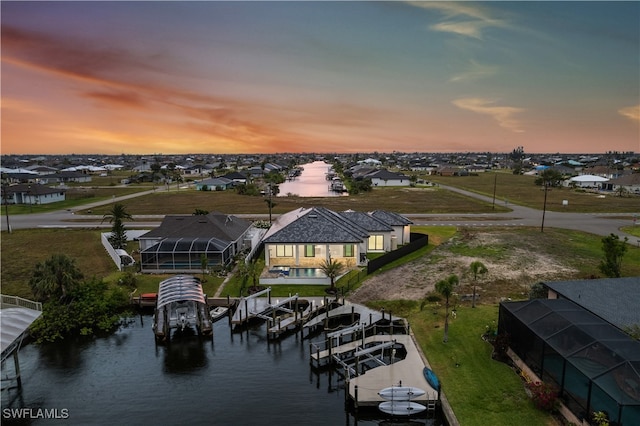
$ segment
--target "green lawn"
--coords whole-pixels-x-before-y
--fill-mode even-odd
[[[552,416],[537,409],[525,392],[522,380],[509,366],[491,359],[492,346],[480,338],[489,323],[493,322],[497,323],[498,309],[496,305],[481,305],[474,309],[469,307],[458,307],[456,319],[451,318],[448,343],[443,343],[443,332],[444,310],[442,304],[428,303],[421,312],[419,302],[401,301],[386,301],[374,304],[377,309],[384,307],[386,311],[407,318],[421,348],[442,383],[442,387],[460,424],[466,426],[506,425],[533,426],[558,424]]]

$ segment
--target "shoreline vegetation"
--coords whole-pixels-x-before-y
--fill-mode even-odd
[[[438,297],[388,300],[367,300],[367,304],[407,318],[423,351],[445,385],[445,391],[461,424],[468,425],[500,424],[549,425],[560,424],[554,417],[537,410],[526,394],[520,379],[508,366],[490,359],[491,346],[480,338],[488,323],[497,322],[497,301],[501,298],[527,298],[528,285],[498,277],[482,281],[483,297],[477,301],[478,309],[470,309],[470,303],[455,300],[456,318],[450,323],[449,344],[442,344],[443,304]],[[299,207],[321,206],[339,210],[351,209],[360,210],[386,209],[404,213],[440,213],[450,218],[462,213],[492,213],[509,211],[508,202],[538,208],[542,205],[542,194],[529,177],[499,174],[495,206],[457,194],[436,186],[409,188],[379,188],[356,196],[327,198],[277,197],[272,213],[283,213]],[[2,293],[33,299],[28,283],[34,267],[54,252],[64,253],[73,259],[86,277],[101,280],[111,286],[117,286],[127,272],[114,272],[114,265],[100,244],[100,234],[105,229],[25,229],[2,233]],[[262,214],[266,212],[263,197],[243,196],[228,192],[203,192],[185,189],[167,191],[160,187],[154,193],[125,201],[126,209],[131,215],[168,214],[191,214],[195,209],[216,210],[231,214]],[[581,232],[546,228],[544,235],[534,234],[537,230],[490,227],[491,232],[539,240],[537,251],[548,258],[562,259],[566,253],[573,253],[569,262],[564,258],[560,264],[574,268],[561,279],[581,279],[601,276],[597,266],[602,256],[602,237]],[[429,234],[429,245],[412,256],[400,260],[356,284],[350,291],[367,286],[367,281],[406,264],[438,266],[447,257],[467,256],[499,263],[511,249],[510,242],[474,246],[466,240],[474,229],[428,226],[411,227],[413,231]],[[547,209],[578,212],[616,213],[625,218],[640,210],[640,198],[596,198],[594,194],[573,192],[568,188],[549,193]],[[432,179],[439,185],[449,185],[491,196],[495,177],[488,175]],[[167,276],[134,274],[136,293],[156,292],[158,283]],[[640,250],[632,247],[626,253],[622,270],[623,276],[640,276]],[[85,203],[117,196],[121,188],[94,189],[91,195],[66,205],[77,208]],[[207,275],[203,286],[206,294],[212,295],[219,290],[226,277]],[[230,277],[220,295],[238,297],[241,287],[237,278]],[[294,290],[304,297],[324,293],[324,286],[296,286]],[[91,214],[101,218],[112,207],[108,204],[91,209]],[[463,276],[459,293],[467,293],[472,281]],[[284,296],[293,289],[275,286],[274,294]],[[640,236],[640,226],[632,226],[624,232]],[[128,252],[138,249],[134,243],[129,241]],[[44,212],[44,206],[35,206],[33,212]],[[19,208],[11,206],[11,214],[20,214]],[[339,289],[345,285],[344,278],[335,284]],[[562,206],[563,199],[569,199],[569,205]],[[422,280],[428,281],[434,277],[425,275]],[[152,189],[143,185],[139,190]],[[90,214],[80,209],[79,214]]]

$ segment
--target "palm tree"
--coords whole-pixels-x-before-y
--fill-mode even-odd
[[[458,285],[459,281],[458,276],[453,274],[445,279],[438,281],[435,286],[436,290],[445,297],[446,301],[445,306],[445,314],[444,335],[443,342],[446,343],[448,342],[448,328],[449,306],[449,299],[453,292],[454,288]]]
[[[110,223],[113,223],[111,236],[109,237],[109,241],[115,249],[121,249],[125,247],[127,242],[126,231],[123,224],[123,220],[126,219],[133,220],[132,215],[127,212],[125,206],[119,203],[115,203],[112,207],[110,211],[103,216],[102,222],[108,219]]]
[[[473,289],[472,304],[472,308],[475,308],[476,294],[476,289],[477,279],[478,275],[483,275],[488,272],[487,268],[481,261],[475,261],[470,264],[470,269],[473,274],[474,278]]]
[[[329,257],[321,263],[320,268],[325,275],[330,278],[330,287],[328,291],[329,293],[334,294],[336,293],[335,284],[335,279],[342,273],[346,266],[342,263]]]
[[[39,300],[46,300],[53,296],[57,296],[63,299],[66,298],[67,294],[76,287],[83,276],[82,272],[76,267],[75,260],[63,254],[54,254],[47,260],[36,265],[29,283],[34,296]]]

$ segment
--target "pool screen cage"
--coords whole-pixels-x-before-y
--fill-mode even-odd
[[[562,401],[579,418],[590,421],[594,412],[606,412],[611,425],[622,426],[640,425],[640,342],[606,321],[567,299],[536,299],[520,302],[504,302],[500,304],[498,333],[507,333],[510,348],[546,383],[551,383],[558,387]]]
[[[141,252],[141,270],[151,272],[163,271],[186,272],[201,272],[203,268],[203,254],[207,260],[207,269],[225,267],[233,261],[233,245],[229,243],[216,238],[167,238]]]

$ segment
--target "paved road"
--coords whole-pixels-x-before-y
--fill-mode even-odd
[[[561,228],[582,231],[603,236],[614,234],[621,238],[628,237],[631,245],[640,246],[640,238],[619,231],[620,227],[632,225],[631,214],[612,213],[608,214],[580,213],[569,213],[550,211],[544,212],[544,227],[542,210],[510,204],[511,212],[501,213],[469,214],[460,213],[442,214],[405,214],[416,224],[439,226],[467,226],[471,227],[494,226],[532,226],[542,228]],[[101,218],[94,215],[78,215],[76,211],[83,210],[148,194],[155,192],[150,190],[84,205],[71,209],[46,213],[15,215],[8,218],[12,229],[59,227],[70,228],[111,228],[109,221],[101,222]],[[158,227],[164,215],[141,215],[134,217],[135,221],[124,224],[129,228],[141,229]],[[491,203],[493,198],[452,187],[442,186],[440,187]],[[239,216],[255,219],[268,219],[268,214],[237,215]],[[6,230],[6,217],[2,216],[0,220],[2,230]],[[635,215],[640,216],[640,212]]]

